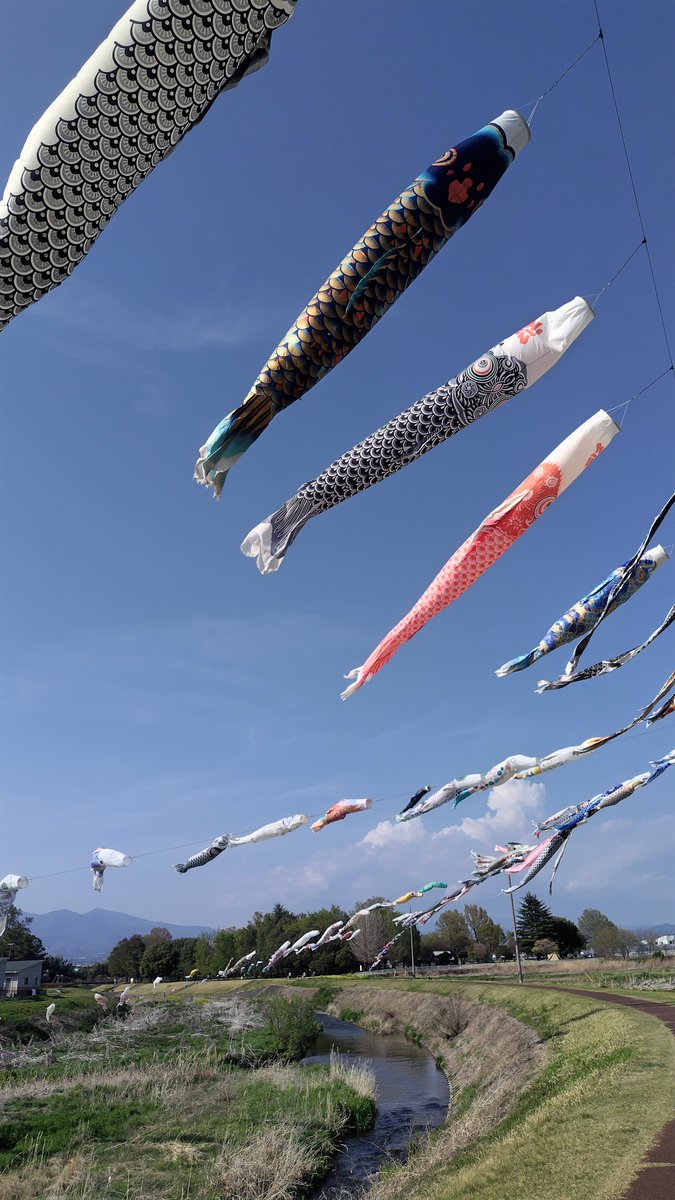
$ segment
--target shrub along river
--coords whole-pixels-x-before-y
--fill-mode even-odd
[[[336,1159],[330,1173],[312,1195],[312,1200],[331,1200],[358,1192],[377,1171],[389,1161],[406,1159],[415,1136],[442,1125],[446,1117],[450,1096],[447,1079],[428,1052],[401,1036],[379,1035],[324,1014],[318,1014],[322,1027],[312,1055],[303,1061],[308,1064],[327,1063],[333,1050],[348,1059],[360,1059],[371,1068],[376,1078],[378,1114],[374,1127],[365,1135],[350,1137]]]

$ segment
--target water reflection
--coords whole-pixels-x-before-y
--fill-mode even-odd
[[[377,1035],[332,1017],[320,1015],[323,1031],[317,1040],[314,1055],[306,1059],[307,1063],[327,1063],[333,1048],[346,1057],[367,1061],[376,1076],[378,1113],[375,1125],[366,1135],[348,1138],[330,1174],[313,1194],[313,1200],[331,1200],[357,1193],[385,1161],[402,1160],[407,1156],[410,1140],[416,1133],[437,1127],[444,1122],[449,1102],[449,1090],[446,1077],[436,1066],[430,1054],[401,1037]]]

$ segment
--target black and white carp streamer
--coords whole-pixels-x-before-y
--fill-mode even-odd
[[[34,125],[10,174],[0,206],[0,331],[20,312],[65,280],[87,253],[120,205],[204,116],[216,98],[268,61],[272,32],[292,16],[297,0],[136,0],[79,71]]]
[[[290,500],[248,534],[241,547],[244,554],[255,559],[263,575],[277,570],[294,540],[312,517],[325,512],[394,474],[533,384],[552,368],[595,317],[592,308],[579,296],[557,309],[545,313],[493,347],[447,383],[428,394],[343,455],[316,478],[302,486]]]

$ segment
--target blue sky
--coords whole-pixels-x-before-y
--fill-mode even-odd
[[[26,910],[110,908],[166,920],[228,925],[280,900],[296,910],[405,890],[437,877],[453,882],[470,867],[469,850],[530,833],[531,820],[638,773],[675,744],[673,722],[627,736],[583,762],[396,829],[392,815],[416,788],[489,767],[509,753],[541,754],[621,726],[656,692],[672,665],[672,632],[615,675],[537,697],[537,669],[498,681],[494,668],[534,645],[557,616],[631,554],[672,488],[675,389],[668,377],[632,404],[614,444],[474,588],[412,641],[370,685],[342,704],[342,677],[409,608],[457,546],[553,447],[597,409],[621,404],[669,365],[643,250],[601,300],[596,321],[555,369],[529,391],[392,479],[309,524],[278,575],[263,578],[238,549],[244,534],[344,450],[543,311],[598,292],[641,239],[599,44],[538,107],[529,144],[489,200],[347,361],[274,423],[232,472],[219,505],[191,480],[196,451],[218,420],[239,403],[272,349],[317,287],[384,206],[441,152],[511,106],[525,112],[595,35],[592,4],[421,0],[299,0],[295,17],[275,34],[269,65],[217,101],[206,118],[128,200],[71,279],[12,323],[2,337],[3,666],[3,869],[35,877],[88,862],[92,847],[106,844],[134,854],[253,828],[294,811],[318,814],[338,798],[369,795],[383,801],[317,836],[306,829],[267,845],[231,850],[205,869],[178,878],[171,865],[189,850],[143,857],[127,872],[109,872],[97,898],[84,871],[33,882],[23,898]],[[573,918],[590,905],[630,925],[675,920],[675,771],[578,833],[557,879],[554,911]],[[602,4],[606,41],[667,319],[673,328],[669,145],[672,141],[668,43],[675,15],[667,0],[634,4]],[[31,126],[122,14],[113,0],[4,0],[0,173],[6,178]],[[673,603],[673,562],[597,633],[588,662],[642,641]],[[504,922],[508,905],[492,883],[474,897]],[[660,540],[675,542],[672,516]],[[563,651],[546,662],[562,670]]]

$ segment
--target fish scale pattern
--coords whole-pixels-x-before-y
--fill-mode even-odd
[[[521,116],[509,111],[454,146],[433,163],[384,210],[317,291],[270,356],[243,402],[218,425],[201,449],[194,477],[220,494],[226,473],[266,428],[275,415],[300,398],[353,350],[445,245],[485,202],[515,157],[519,146],[530,137]]]
[[[365,439],[298,491],[299,498],[312,499],[312,514],[322,512],[393,474],[457,433],[527,387],[526,366],[511,354],[498,358],[493,354],[486,355],[453,380],[425,396],[422,401],[398,416]]]
[[[267,62],[271,33],[292,15],[296,0],[137,0],[77,76],[34,127],[11,176],[0,210],[0,330],[16,315],[59,284],[75,269],[121,204],[205,114],[218,95]]]

